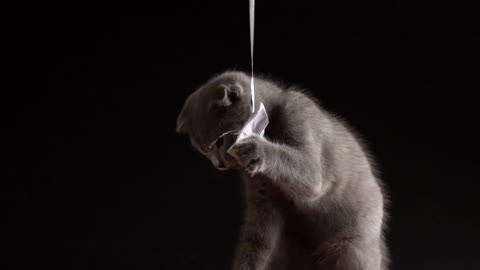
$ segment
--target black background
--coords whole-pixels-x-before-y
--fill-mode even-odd
[[[2,107],[4,111],[4,177],[1,182],[2,214],[2,245],[8,249],[1,256],[6,269],[23,269],[43,266],[61,269],[228,269],[238,233],[242,211],[241,181],[232,173],[218,172],[188,145],[188,140],[174,133],[176,117],[186,96],[212,75],[231,68],[249,71],[248,0],[207,2],[201,1],[160,3],[156,6],[104,6],[27,5],[9,8],[2,19],[3,67]],[[473,93],[480,87],[480,66],[476,55],[480,45],[477,5],[452,1],[448,3],[417,1],[358,1],[352,2],[306,1],[259,1],[256,12],[255,51],[256,71],[305,87],[321,100],[324,106],[342,116],[364,136],[377,160],[392,201],[388,239],[394,269],[478,269],[479,233],[477,153],[478,102]],[[148,12],[153,16],[127,17],[119,15],[137,11]]]

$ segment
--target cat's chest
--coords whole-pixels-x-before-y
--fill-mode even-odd
[[[297,205],[278,187],[268,179],[256,177],[247,184],[247,199],[250,200],[250,204],[268,211],[268,209],[279,213],[282,217],[284,225],[284,232],[307,248],[316,248],[319,242],[326,238],[328,233],[326,230],[328,221],[323,219],[322,215],[308,211]]]

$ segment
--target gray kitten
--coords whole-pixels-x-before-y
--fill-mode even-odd
[[[265,132],[265,137],[251,136],[228,149],[232,143],[225,138],[216,142],[212,149],[209,145],[224,132],[241,129],[250,115],[250,77],[243,72],[226,72],[211,79],[188,97],[177,120],[177,132],[188,136],[192,145],[218,168],[236,169],[243,173],[247,204],[240,242],[236,252],[233,269],[237,270],[290,269],[294,270],[323,269],[349,269],[382,270],[387,269],[388,259],[383,233],[385,225],[385,198],[381,183],[376,176],[374,167],[358,138],[341,120],[323,109],[316,101],[298,89],[286,88],[266,79],[256,79],[256,109],[261,101],[265,105],[270,122]]]

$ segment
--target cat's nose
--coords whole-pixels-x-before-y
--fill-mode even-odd
[[[214,155],[213,154],[209,156],[209,157],[215,168],[217,168],[219,170],[227,170],[229,169],[225,166],[225,162],[222,160],[221,160]]]
[[[228,170],[228,167],[226,167],[224,162],[222,161],[220,161],[218,165],[218,166],[215,167],[219,170],[225,171],[223,170]]]
[[[221,161],[220,160],[218,167],[223,168],[227,167],[225,166],[225,162]]]

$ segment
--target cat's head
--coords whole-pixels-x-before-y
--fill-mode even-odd
[[[233,142],[234,137],[230,136],[218,137],[227,132],[240,130],[248,119],[251,111],[250,78],[245,74],[241,72],[227,72],[215,77],[211,79],[193,93],[187,98],[179,115],[178,114],[176,129],[177,133],[184,134],[188,136],[193,147],[199,152],[210,160],[217,169],[223,170],[234,166],[226,151]]]

